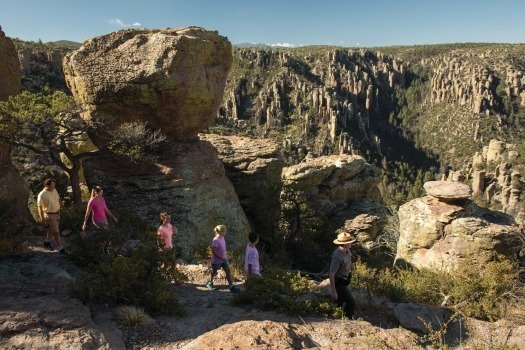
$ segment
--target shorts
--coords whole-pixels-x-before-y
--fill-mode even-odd
[[[222,268],[228,268],[230,265],[228,260],[225,261],[221,263],[213,263],[211,264],[214,270],[220,270]]]
[[[44,217],[51,233],[59,233],[59,228],[60,214],[58,213],[52,214],[48,213],[44,213]]]
[[[101,229],[108,230],[109,226],[108,227],[108,222],[107,220],[103,220],[101,221],[93,222],[93,224],[96,228]]]

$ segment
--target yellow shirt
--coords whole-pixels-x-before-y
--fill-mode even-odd
[[[60,198],[58,192],[54,188],[52,192],[45,189],[38,194],[37,200],[37,206],[42,207],[43,213],[57,213],[60,209]]]

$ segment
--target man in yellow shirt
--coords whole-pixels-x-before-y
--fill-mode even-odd
[[[55,179],[46,179],[44,182],[44,189],[39,194],[37,198],[38,213],[43,226],[48,228],[48,229],[44,243],[44,247],[50,250],[53,250],[51,243],[51,236],[53,235],[58,249],[60,253],[65,253],[65,249],[62,245],[59,229],[60,215],[60,208],[66,209],[65,208],[55,187],[56,183]]]

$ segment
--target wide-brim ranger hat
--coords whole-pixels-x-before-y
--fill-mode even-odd
[[[350,243],[353,243],[357,241],[357,238],[354,236],[348,233],[345,232],[343,233],[338,234],[337,238],[333,241],[333,243],[338,245],[342,245]]]

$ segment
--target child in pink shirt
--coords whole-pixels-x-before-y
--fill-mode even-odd
[[[164,243],[164,248],[172,250],[172,261],[175,267],[176,264],[175,255],[175,248],[172,243],[172,236],[178,234],[178,230],[171,225],[171,216],[164,212],[160,214],[160,220],[161,224],[158,229],[158,234],[162,239]]]
[[[103,196],[103,190],[101,186],[94,186],[91,193],[91,197],[87,205],[86,213],[84,222],[81,230],[85,232],[88,219],[90,214],[92,214],[92,221],[94,226],[98,228],[108,229],[108,223],[106,213],[116,222],[118,222],[117,218],[116,218],[108,208],[106,204],[105,200]]]

